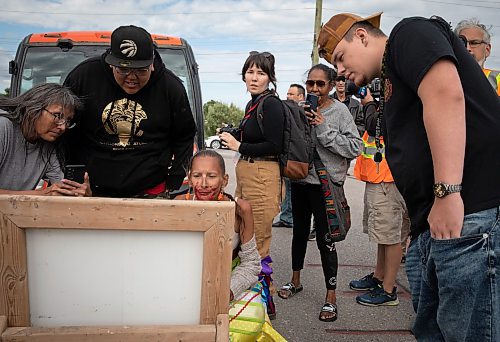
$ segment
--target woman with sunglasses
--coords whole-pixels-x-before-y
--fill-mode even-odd
[[[309,229],[312,215],[314,215],[316,227],[316,242],[320,251],[327,292],[324,304],[320,311],[319,320],[328,322],[337,320],[336,293],[338,262],[335,244],[330,237],[326,211],[325,199],[316,170],[312,168],[304,180],[292,182],[291,193],[293,219],[292,260],[292,268],[293,272],[291,281],[283,286],[278,293],[281,298],[287,299],[302,291],[303,287],[301,283],[300,273],[303,268],[308,241]],[[307,92],[318,96],[318,111],[306,108],[306,113],[312,128],[312,136],[316,146],[315,153],[320,159],[334,184],[344,184],[350,160],[358,156],[361,150],[362,142],[352,116],[345,105],[329,96],[333,88],[336,74],[333,69],[318,63],[309,70],[306,85]]]
[[[34,87],[16,98],[0,98],[0,194],[91,196],[88,174],[85,174],[85,180],[83,184],[64,179],[61,167],[64,163],[64,154],[61,137],[67,129],[71,128],[75,109],[81,105],[80,99],[67,88],[57,84],[45,84]],[[50,181],[50,186],[40,189],[36,189],[41,180]]]
[[[242,78],[252,99],[247,106],[245,115],[240,124],[238,132],[233,135],[227,132],[220,133],[222,144],[234,151],[238,151],[241,155],[236,167],[237,185],[235,195],[249,201],[253,210],[254,225],[257,247],[264,263],[270,262],[270,249],[273,219],[279,212],[279,204],[281,186],[280,181],[280,171],[277,157],[282,151],[282,140],[284,124],[284,109],[281,101],[268,86],[272,83],[276,87],[274,56],[268,52],[251,52],[244,64],[242,70]],[[268,312],[271,318],[275,316],[274,305],[271,299],[268,306]],[[261,120],[262,128],[257,117],[257,109],[258,105],[262,105],[263,113]],[[271,275],[267,275],[269,280]]]

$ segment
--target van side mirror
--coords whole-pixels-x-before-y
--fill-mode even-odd
[[[9,74],[14,75],[16,75],[18,71],[18,67],[16,62],[14,60],[10,60],[12,61],[9,61]]]

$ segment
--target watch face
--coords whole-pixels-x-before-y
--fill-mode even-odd
[[[441,198],[445,196],[447,192],[446,193],[446,189],[444,185],[440,183],[434,185],[434,193],[436,197]]]

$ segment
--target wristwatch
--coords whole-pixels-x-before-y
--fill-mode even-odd
[[[433,187],[434,195],[439,198],[442,198],[448,195],[454,193],[459,192],[463,189],[461,184],[453,184],[453,185],[442,183],[440,182],[433,185]]]

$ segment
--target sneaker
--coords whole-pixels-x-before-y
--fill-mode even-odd
[[[310,233],[308,237],[308,240],[311,241],[315,241],[316,239],[316,230],[317,229],[313,228]]]
[[[383,282],[374,277],[374,273],[373,272],[358,280],[354,280],[349,283],[350,290],[351,289],[357,291],[371,291],[375,289],[380,286]]]
[[[399,302],[396,292],[396,287],[394,287],[392,293],[386,292],[381,285],[372,291],[356,297],[356,302],[362,305],[371,306],[398,306]]]

